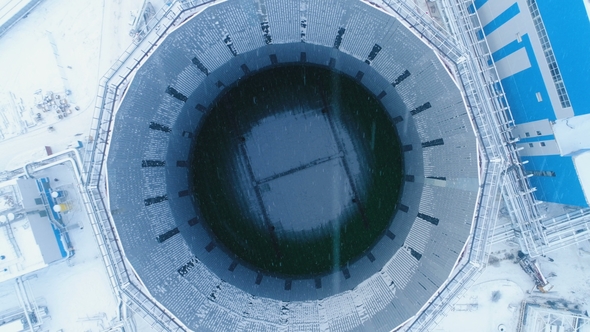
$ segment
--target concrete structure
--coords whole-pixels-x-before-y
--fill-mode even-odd
[[[488,198],[481,200],[483,179],[491,184],[485,190],[497,191],[497,170],[486,179],[487,157],[478,148],[472,120],[463,100],[472,92],[458,89],[469,75],[461,51],[425,21],[408,22],[416,19],[408,8],[392,2],[385,8],[361,2],[273,1],[247,3],[229,1],[212,4],[187,3],[174,5],[140,49],[142,56],[129,59],[124,69],[112,75],[99,106],[101,111],[97,124],[95,158],[88,158],[90,191],[95,197],[103,234],[113,233],[107,217],[113,221],[122,244],[111,242],[112,259],[124,292],[133,297],[164,329],[248,329],[257,328],[314,330],[328,328],[340,330],[360,329],[389,330],[413,317],[423,307],[429,305],[461,257],[472,257],[466,247],[480,252],[481,241],[469,238],[476,209],[481,209],[480,224],[487,222]],[[406,181],[396,217],[386,234],[365,256],[341,271],[309,279],[284,279],[251,270],[223,251],[204,230],[188,194],[186,162],[194,131],[211,103],[224,88],[245,75],[272,65],[304,62],[329,67],[357,79],[380,99],[396,123],[404,149]],[[141,281],[134,282],[126,264],[117,263],[121,248]],[[106,169],[100,163],[102,143],[109,141]],[[140,285],[145,285],[152,296],[144,294]],[[151,296],[166,308],[152,304]],[[462,273],[474,273],[471,265]]]
[[[519,103],[530,103],[534,106],[550,99],[553,107],[562,103],[557,92],[557,86],[550,74],[543,70],[543,66],[539,65],[543,78],[543,83],[548,91],[546,96],[534,84],[540,80],[524,80],[511,84],[510,79],[517,78],[519,73],[537,70],[535,65],[525,69],[520,60],[524,59],[522,50],[518,51],[526,38],[521,38],[522,34],[513,34],[513,30],[501,24],[496,24],[495,32],[491,27],[486,29],[489,33],[486,38],[480,39],[473,37],[477,34],[481,35],[481,25],[491,23],[485,21],[484,8],[496,11],[497,15],[491,15],[492,21],[506,9],[511,8],[515,2],[495,1],[475,1],[480,11],[467,10],[472,1],[456,1],[438,0],[434,2],[429,1],[427,7],[431,15],[436,14],[440,23],[447,23],[446,27],[462,46],[453,45],[452,38],[443,29],[437,30],[425,23],[429,23],[427,18],[415,13],[414,3],[403,1],[393,0],[384,2],[377,1],[372,4],[393,15],[405,26],[411,26],[433,48],[443,50],[455,64],[448,67],[455,75],[456,81],[466,92],[463,98],[467,101],[468,109],[472,114],[479,136],[482,181],[480,187],[482,194],[476,209],[477,215],[472,224],[472,230],[466,244],[469,249],[462,254],[450,276],[437,291],[436,295],[430,298],[420,311],[402,329],[414,331],[438,331],[434,325],[445,319],[448,324],[445,331],[469,330],[473,325],[487,331],[496,330],[503,323],[509,331],[517,324],[507,324],[506,312],[515,307],[510,305],[524,300],[529,296],[523,292],[533,286],[521,281],[522,296],[512,286],[503,288],[504,294],[500,302],[486,306],[486,300],[480,301],[478,310],[470,313],[469,317],[465,320],[460,316],[448,314],[454,299],[459,298],[465,289],[475,289],[471,294],[487,297],[490,290],[496,288],[493,284],[501,281],[471,287],[474,280],[480,281],[479,274],[488,262],[487,257],[489,248],[486,244],[494,230],[489,231],[490,221],[495,222],[495,210],[498,204],[498,188],[497,184],[500,180],[507,205],[507,210],[512,218],[512,223],[506,222],[500,226],[510,228],[510,232],[501,232],[499,227],[495,231],[503,239],[509,239],[509,243],[502,244],[514,246],[513,240],[521,241],[521,249],[529,248],[531,255],[539,256],[551,250],[564,249],[550,253],[556,262],[566,262],[571,264],[567,267],[560,265],[552,269],[559,275],[551,280],[556,282],[555,292],[549,296],[556,297],[571,298],[572,303],[579,303],[586,308],[587,288],[586,284],[587,274],[578,267],[587,265],[588,255],[589,213],[588,209],[575,211],[570,207],[563,207],[563,215],[550,220],[545,220],[538,213],[533,195],[539,198],[542,191],[551,192],[537,185],[537,191],[533,192],[527,179],[523,177],[524,172],[520,173],[520,166],[528,167],[529,174],[534,181],[540,177],[534,173],[538,168],[530,168],[532,162],[522,165],[521,160],[511,149],[516,146],[525,150],[532,143],[534,148],[563,148],[571,153],[585,149],[582,142],[560,140],[559,125],[567,137],[581,138],[579,134],[570,131],[568,124],[578,128],[584,128],[583,118],[571,118],[585,114],[578,113],[575,89],[587,86],[587,84],[569,84],[567,72],[571,74],[577,71],[581,80],[590,77],[583,72],[588,68],[582,61],[559,60],[558,44],[567,43],[574,47],[579,44],[583,50],[585,41],[583,25],[573,23],[579,22],[579,14],[583,14],[584,10],[577,7],[581,2],[561,6],[562,8],[544,9],[545,4],[555,4],[555,1],[539,1],[540,11],[560,70],[571,107],[575,114],[556,117],[553,121],[551,116],[544,116],[537,125],[534,121],[524,122],[532,127],[527,129],[519,119],[520,113],[513,116],[518,126],[513,126],[512,118],[507,110],[507,99],[517,114]],[[162,43],[162,38],[196,12],[202,10],[203,6],[192,8],[197,2],[184,1],[175,3],[168,9],[157,12],[153,25],[154,29],[137,48],[129,49],[114,67],[118,70],[109,72],[108,79],[101,82],[99,93],[98,110],[93,125],[91,148],[84,159],[87,172],[84,177],[84,186],[92,199],[88,204],[92,204],[94,211],[90,223],[92,227],[85,228],[94,231],[99,245],[97,249],[105,260],[107,268],[104,278],[109,278],[117,295],[121,297],[121,302],[118,306],[105,300],[105,306],[100,309],[89,309],[91,304],[83,300],[75,302],[61,300],[62,294],[69,294],[75,289],[74,293],[84,293],[88,284],[99,285],[98,278],[89,278],[87,271],[96,270],[88,265],[80,266],[77,271],[70,267],[64,269],[73,282],[82,278],[86,284],[80,283],[79,288],[71,288],[72,282],[68,283],[67,288],[61,283],[62,275],[54,273],[52,287],[47,287],[46,279],[39,279],[38,289],[51,289],[54,302],[51,308],[61,305],[69,305],[60,320],[57,316],[52,316],[53,325],[48,329],[68,329],[57,322],[72,322],[71,317],[89,315],[85,313],[105,312],[105,307],[114,308],[128,308],[134,311],[138,317],[142,316],[154,330],[187,330],[187,326],[156,300],[169,294],[174,282],[182,283],[176,279],[164,279],[157,287],[146,288],[125,257],[119,235],[111,223],[118,212],[124,212],[124,208],[111,211],[108,199],[103,199],[100,195],[108,192],[106,180],[108,169],[102,166],[102,159],[107,148],[112,143],[109,139],[112,121],[116,121],[110,114],[119,103],[134,75],[130,70],[144,63],[147,55],[152,54]],[[515,61],[503,61],[499,57],[497,63],[491,62],[492,56],[499,49],[492,47],[491,36],[503,28],[507,38],[513,37],[516,47],[511,50],[519,52],[511,57]],[[517,281],[522,277],[518,275],[520,267],[507,260],[501,269],[496,270],[494,266],[485,269],[483,277],[492,280],[502,279]],[[118,14],[130,12],[127,8],[123,10],[110,8],[106,2],[105,16],[107,20],[91,20],[99,10],[94,10],[91,17],[86,16],[80,21],[89,22],[87,26],[96,26],[98,22],[109,28],[119,31],[125,31],[127,22],[120,26],[108,19],[110,13],[124,20],[124,15]],[[259,297],[248,297],[247,305],[243,305],[243,316],[238,316],[242,323],[238,327],[243,329],[252,328],[248,323],[257,318],[246,315],[252,311],[264,311],[269,307],[259,305],[263,300]],[[223,306],[226,302],[209,303],[220,293],[210,292],[215,296],[205,300],[197,313],[204,320],[214,317],[212,307]],[[77,43],[71,38],[69,50],[75,50],[83,59],[84,48],[99,49],[108,54],[109,48],[99,47],[88,39],[89,45],[81,41]],[[75,125],[70,124],[58,129],[59,136],[69,136],[68,141],[84,126],[82,121],[77,121]],[[72,3],[63,4],[59,2],[52,2],[50,13],[55,13],[65,21],[70,21],[63,8],[73,9]],[[42,144],[46,142],[36,142],[30,137],[18,141],[18,145],[11,142],[4,142],[6,151],[12,151],[6,147],[10,145],[18,146],[19,150],[28,149],[26,143]],[[171,231],[181,232],[163,242],[163,248],[168,241],[177,241],[183,234],[184,229],[180,227],[166,230],[164,234],[151,232],[148,236],[167,234]],[[317,304],[320,317],[326,317],[324,308],[338,306],[332,302],[319,300],[311,304]],[[553,324],[554,316],[548,315],[542,317],[537,314],[537,318],[547,318],[547,324],[535,326],[531,324],[531,328],[556,328],[563,325]],[[287,329],[292,321],[290,314],[296,311],[287,306],[279,308],[289,320],[278,327]],[[29,52],[15,52],[19,54],[16,58],[22,58],[22,64],[17,67],[32,69],[34,61],[26,61],[24,55]],[[556,24],[561,24],[569,35],[560,37],[551,35]],[[46,29],[49,21],[57,25],[50,15],[39,15],[34,23],[46,22],[42,30]],[[520,1],[517,5],[519,13],[512,17],[527,17],[525,8],[530,4]],[[533,61],[526,47],[527,62],[540,61],[546,54],[537,52],[539,48],[533,47],[536,57]],[[532,136],[537,134],[537,130],[541,133],[539,140],[524,141],[527,132]],[[173,304],[168,307],[175,313],[181,311],[183,303]],[[500,75],[507,91],[506,97],[501,86],[494,84],[501,82],[495,74]],[[208,325],[221,329],[226,327],[218,320]],[[86,38],[92,34],[82,28],[75,29]],[[78,75],[87,81],[91,75],[85,71],[80,71]],[[95,254],[88,250],[84,261],[89,261]],[[18,77],[27,77],[28,84],[39,81],[30,79],[19,71]],[[575,242],[580,245],[579,250],[572,247],[562,248]],[[322,323],[318,329],[327,329],[334,325]],[[228,287],[216,279],[216,284],[226,291]],[[569,52],[571,56],[583,56],[585,52]],[[95,294],[105,294],[108,292],[95,287]],[[68,327],[75,330],[91,329],[89,326],[81,327]],[[265,285],[269,279],[262,274],[261,285]],[[72,28],[65,28],[65,33],[70,39]],[[112,30],[102,30],[104,36],[111,36]],[[563,24],[565,20],[575,26],[575,34],[568,24]],[[531,115],[542,108],[530,107]],[[550,147],[551,135],[555,136],[555,145]],[[4,61],[4,64],[16,65],[18,61]],[[560,168],[549,168],[540,170],[545,173]],[[473,303],[469,296],[460,303]],[[94,68],[94,65],[82,65],[73,67]],[[43,53],[34,52],[35,56],[41,60]],[[77,128],[71,134],[67,133],[66,128]],[[530,86],[531,92],[524,89],[509,89]],[[93,296],[99,300],[104,300],[107,296]],[[7,79],[12,84],[10,77],[17,81],[15,73]],[[414,183],[420,181],[423,177],[415,176]],[[80,241],[88,246],[91,242],[86,239]],[[373,296],[370,290],[364,289],[367,296]],[[533,31],[529,29],[530,34],[531,40],[535,39]],[[73,306],[81,311],[77,314],[72,311]],[[422,179],[439,183],[439,179]],[[516,136],[520,136],[523,141],[515,142]],[[126,34],[117,33],[116,36],[128,37]],[[358,312],[367,308],[359,305]],[[219,49],[229,50],[229,46],[223,46]],[[17,40],[22,43],[24,33]],[[77,95],[93,95],[93,93],[81,93]],[[544,266],[552,261],[544,259]],[[439,5],[440,13],[433,12]],[[263,33],[262,27],[257,27],[259,33]],[[565,181],[561,187],[566,187],[569,182]],[[34,45],[23,49],[36,49]],[[149,330],[142,325],[139,330]],[[543,141],[547,144],[543,147],[539,142]],[[570,159],[582,158],[584,154]],[[80,89],[85,84],[76,84]],[[138,257],[135,252],[129,257]],[[212,314],[203,318],[203,313]],[[554,134],[544,135],[552,130]],[[528,282],[530,278],[522,273]],[[423,256],[418,264],[423,264]],[[567,19],[575,15],[576,19]],[[541,205],[541,209],[546,209],[545,205]],[[220,248],[216,246],[212,253]],[[205,323],[200,328],[205,330]],[[379,257],[373,255],[378,262]],[[307,4],[306,0],[299,3]],[[273,36],[272,28],[269,35]],[[577,198],[581,197],[578,190]],[[202,263],[195,266],[203,267]],[[8,51],[10,47],[2,48]],[[360,59],[366,59],[364,54]],[[522,98],[517,96],[519,91]],[[302,315],[294,314],[297,318]],[[88,84],[91,90],[93,85]],[[280,304],[291,303],[286,301]],[[170,24],[172,28],[166,29]],[[366,76],[360,80],[365,81]],[[237,264],[235,270],[240,268]],[[344,39],[348,36],[345,32]],[[304,310],[303,315],[308,315]],[[229,314],[225,316],[235,317]],[[213,24],[217,21],[212,19]]]

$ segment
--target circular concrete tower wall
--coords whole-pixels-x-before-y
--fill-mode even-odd
[[[116,114],[107,162],[110,209],[127,258],[151,294],[191,329],[216,330],[290,329],[295,330],[390,330],[415,314],[447,279],[469,235],[478,191],[478,166],[476,140],[460,91],[436,53],[396,19],[376,7],[356,0],[244,1],[233,0],[212,4],[174,29],[136,71]],[[196,131],[214,101],[223,90],[245,76],[272,66],[302,62],[325,67],[355,79],[374,95],[386,109],[398,132],[402,147],[405,173],[403,187],[394,218],[382,237],[362,257],[331,273],[309,278],[283,278],[253,269],[219,246],[204,226],[189,190],[187,162]]]

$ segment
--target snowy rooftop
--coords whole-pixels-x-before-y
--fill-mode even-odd
[[[590,131],[590,113],[569,118],[558,119],[552,124],[556,142],[562,156],[572,156],[576,171],[585,196],[586,202],[590,202],[590,168],[590,140],[587,138]]]
[[[38,244],[35,237],[35,231],[30,223],[29,218],[20,213],[15,216],[14,211],[22,211],[21,207],[22,198],[18,189],[17,181],[12,180],[0,183],[4,200],[10,202],[8,208],[0,214],[0,226],[2,230],[0,245],[0,278],[0,282],[12,279],[47,266],[47,264],[44,260],[42,250]]]
[[[47,266],[43,258],[41,250],[37,244],[31,227],[28,224],[28,220],[20,220],[9,225],[3,224],[0,226],[2,233],[0,240],[0,253],[4,258],[0,262],[0,283],[43,268]]]
[[[573,159],[577,174],[583,189],[586,201],[590,203],[590,172],[587,171],[590,170],[590,151],[584,151],[574,156]]]
[[[590,114],[586,114],[568,118],[557,119],[553,125],[554,134],[562,156],[573,155],[577,153],[590,150],[590,142],[587,138],[590,131]]]
[[[0,213],[0,226],[1,230],[0,253],[0,282],[12,279],[43,268],[49,264],[62,258],[50,221],[46,213],[25,213],[28,209],[26,203],[27,199],[36,197],[40,199],[39,191],[34,180],[10,180],[0,184],[0,189],[5,202],[9,202],[8,209]],[[33,186],[32,195],[23,194],[29,184]]]

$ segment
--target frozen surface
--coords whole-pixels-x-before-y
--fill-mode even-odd
[[[338,151],[327,120],[318,110],[305,113],[284,112],[276,116],[264,118],[259,124],[254,127],[246,137],[246,148],[257,182],[266,178],[310,163],[317,160],[335,155]]]
[[[247,197],[249,209],[258,215],[255,190],[260,192],[265,211],[272,223],[279,229],[296,232],[306,230],[316,229],[332,221],[337,223],[346,209],[354,206],[352,201],[354,194],[343,163],[348,163],[353,178],[359,174],[359,162],[349,135],[336,120],[333,131],[327,117],[318,110],[304,112],[291,111],[265,118],[253,127],[245,137],[247,160],[240,159],[240,170],[237,174],[243,195]],[[248,161],[255,178],[251,180],[246,169]],[[344,151],[339,151],[337,140],[341,142],[340,148]]]
[[[319,164],[289,175],[279,178],[268,183],[269,189],[262,194],[267,212],[272,222],[278,224],[284,231],[298,231],[309,230],[323,226],[329,222],[337,222],[343,211],[353,206],[352,200],[353,193],[340,159],[334,159],[323,163]]]

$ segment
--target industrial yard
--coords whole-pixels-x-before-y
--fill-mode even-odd
[[[137,0],[73,1],[42,1],[0,35],[0,202],[0,258],[0,313],[0,332],[41,331],[61,332],[74,331],[132,331],[148,332],[162,330],[133,303],[116,291],[112,268],[105,263],[108,249],[103,243],[116,240],[117,233],[102,234],[96,226],[92,204],[87,196],[85,179],[79,175],[92,152],[91,124],[97,113],[95,106],[101,78],[126,50],[134,49],[154,26],[146,23],[161,14],[171,3],[161,0],[148,2]],[[514,236],[509,209],[498,194],[498,215],[491,230],[486,262],[472,280],[439,312],[431,331],[440,332],[505,331],[528,332],[590,332],[590,241],[585,238],[559,245],[534,257],[521,253],[523,241]],[[42,210],[50,214],[46,228],[56,234],[56,256],[61,242],[66,254],[51,261],[43,253],[44,248],[31,225],[43,215]],[[40,181],[39,197],[47,198],[39,206],[28,209],[15,179]],[[543,203],[538,208],[548,220],[566,215],[585,215],[588,210],[566,205]],[[415,0],[415,8],[423,12],[428,11],[438,24],[445,23],[432,1]],[[25,1],[9,0],[5,3],[18,8],[26,5]],[[13,13],[0,4],[0,20]],[[142,284],[140,278],[131,271],[130,278],[135,284]],[[255,296],[254,304],[265,301]]]

